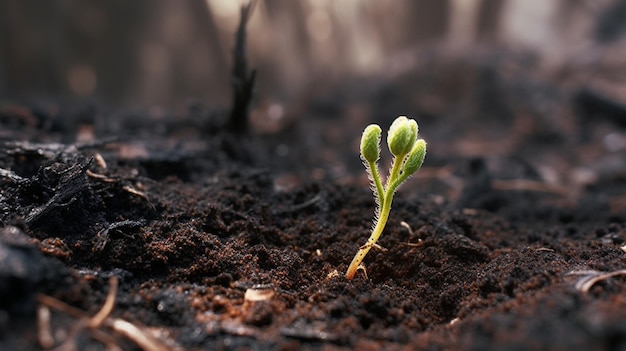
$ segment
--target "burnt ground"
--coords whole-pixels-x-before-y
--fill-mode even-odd
[[[401,81],[359,81],[310,98],[289,110],[283,119],[268,122],[253,112],[252,130],[242,135],[226,132],[227,114],[195,102],[183,113],[154,114],[154,110],[112,111],[94,102],[57,99],[3,99],[0,105],[1,170],[0,301],[0,350],[73,349],[211,349],[294,350],[299,349],[626,350],[626,276],[626,212],[625,105],[585,84],[574,85],[529,74],[524,63],[511,69],[511,62],[461,60],[449,64],[433,62]],[[398,191],[381,244],[387,251],[374,250],[365,258],[366,272],[349,282],[342,277],[355,251],[368,237],[375,204],[358,157],[358,139],[366,123],[377,122],[385,129],[399,113],[416,118],[429,148],[424,168]],[[103,308],[110,290],[115,304]],[[389,161],[385,148],[382,167]]]

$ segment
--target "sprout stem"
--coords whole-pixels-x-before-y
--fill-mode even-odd
[[[370,175],[375,185],[376,190],[377,202],[378,207],[377,211],[379,211],[385,199],[384,190],[379,173],[378,167],[376,162],[368,162]],[[381,214],[377,213],[378,217]]]
[[[390,172],[385,185],[383,186],[376,161],[380,151],[378,143],[381,129],[376,125],[371,125],[367,127],[363,135],[361,145],[361,155],[372,182],[378,206],[376,213],[375,225],[366,244],[360,247],[349,266],[345,276],[349,280],[353,279],[357,271],[368,252],[375,246],[385,227],[388,219],[394,194],[398,187],[421,166],[426,150],[426,143],[421,139],[417,140],[417,134],[418,128],[416,122],[405,117],[398,117],[389,130],[388,143],[390,150],[394,155]]]
[[[376,223],[372,232],[368,240],[365,245],[361,246],[351,263],[346,274],[346,278],[349,280],[353,279],[356,272],[359,266],[367,254],[380,237],[386,225],[389,215],[391,209],[391,205],[394,193],[397,186],[394,187],[396,178],[399,176],[401,167],[403,162],[398,157],[394,157],[392,167],[389,178],[387,180],[386,188],[379,207],[379,211]],[[378,183],[380,183],[380,176],[373,176],[374,180],[378,179]],[[381,189],[385,189],[381,186]]]

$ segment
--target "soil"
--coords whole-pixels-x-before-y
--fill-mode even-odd
[[[432,62],[401,81],[364,80],[346,84],[325,95],[317,94],[289,108],[283,119],[267,120],[252,112],[251,130],[240,135],[226,131],[226,113],[195,102],[184,113],[160,113],[156,110],[112,111],[96,102],[59,99],[4,99],[0,106],[1,169],[0,300],[0,350],[77,349],[207,349],[226,350],[377,349],[472,350],[626,350],[626,214],[626,107],[587,84],[575,86],[557,78],[536,77],[524,63],[511,72],[511,61]],[[380,246],[367,255],[364,268],[352,282],[343,278],[350,260],[369,235],[375,204],[357,152],[360,133],[367,123],[379,123],[385,130],[399,113],[416,118],[429,147],[424,167],[398,191]],[[390,162],[384,147],[381,168]]]

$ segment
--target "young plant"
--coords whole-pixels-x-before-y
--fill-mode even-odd
[[[400,115],[390,126],[387,137],[387,142],[389,149],[393,156],[392,164],[385,185],[383,186],[377,163],[380,156],[380,147],[381,129],[377,124],[372,124],[366,127],[361,138],[360,148],[361,158],[367,170],[372,186],[377,205],[374,224],[371,235],[365,245],[361,246],[352,261],[346,273],[346,277],[349,281],[354,278],[357,270],[370,249],[375,246],[377,241],[382,233],[388,219],[394,194],[398,187],[420,168],[424,160],[426,152],[426,142],[422,139],[418,139],[418,126],[415,120]]]

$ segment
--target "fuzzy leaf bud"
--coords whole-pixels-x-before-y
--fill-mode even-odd
[[[406,176],[409,176],[416,172],[422,165],[425,157],[426,151],[426,142],[422,139],[420,139],[415,142],[415,144],[413,148],[407,157],[403,169],[403,174],[406,174]]]
[[[417,138],[418,130],[417,122],[413,119],[409,119],[405,116],[401,116],[396,118],[390,127],[388,132],[387,141],[389,149],[394,156],[402,156],[408,154],[413,147]]]
[[[380,152],[380,148],[379,144],[382,130],[379,126],[375,124],[371,124],[366,127],[361,137],[360,150],[363,159],[369,162],[376,162],[379,158]]]

